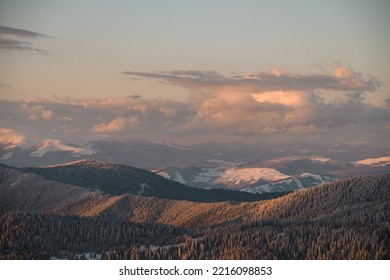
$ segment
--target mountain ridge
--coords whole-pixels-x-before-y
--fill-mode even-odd
[[[8,205],[0,201],[0,245],[0,258],[11,259],[20,258],[24,259],[73,258],[86,252],[97,254],[105,259],[338,259],[387,259],[390,254],[389,243],[390,223],[388,214],[390,210],[390,175],[375,175],[345,179],[301,190],[275,199],[249,202],[197,202],[131,194],[112,195],[96,190],[60,183],[10,167],[0,165],[0,200],[8,201]]]
[[[140,195],[128,193],[117,195],[108,194],[103,192],[46,180],[34,174],[26,173],[1,165],[0,170],[1,179],[0,185],[2,204],[1,213],[18,210],[42,213],[50,213],[62,215],[72,215],[90,217],[105,217],[110,219],[125,220],[136,222],[152,222],[192,228],[196,228],[223,223],[235,220],[251,220],[258,216],[262,219],[282,219],[290,213],[300,213],[298,205],[303,204],[309,216],[298,215],[299,219],[310,219],[316,215],[315,207],[319,206],[333,211],[338,204],[346,206],[349,202],[348,198],[353,198],[353,204],[357,205],[371,200],[389,202],[390,198],[388,191],[390,187],[390,175],[374,175],[349,179],[344,179],[295,192],[281,197],[268,200],[249,202],[236,202],[232,201],[218,202],[208,202],[190,201]],[[381,187],[377,190],[367,186],[376,184]],[[10,203],[15,203],[16,207],[5,207]],[[302,199],[302,197],[314,197],[311,199]],[[9,169],[6,173],[3,169]],[[13,192],[8,191],[13,188]]]
[[[194,201],[212,202],[223,201],[253,201],[272,198],[284,194],[271,194],[255,195],[239,192],[220,189],[214,190],[204,190],[191,187],[169,180],[163,178],[149,171],[120,164],[114,164],[97,161],[85,160],[78,161],[59,165],[53,165],[42,167],[31,167],[21,168],[9,167],[24,173],[32,173],[44,179],[58,182],[66,184],[103,192],[110,195],[116,195],[131,194],[149,196],[155,196],[163,198]]]

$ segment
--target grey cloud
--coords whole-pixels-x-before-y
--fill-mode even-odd
[[[288,90],[299,90],[306,91],[317,90],[354,91],[366,91],[371,92],[377,90],[381,83],[374,77],[367,74],[365,78],[361,73],[352,72],[348,77],[338,77],[330,75],[318,74],[287,74],[275,75],[271,73],[264,72],[250,75],[236,75],[228,77],[219,74],[215,72],[192,71],[187,71],[175,70],[177,71],[151,73],[145,72],[126,71],[121,73],[128,75],[148,78],[166,80],[164,81],[189,88],[198,89],[238,88],[248,91],[265,91]]]
[[[22,29],[8,27],[4,26],[0,26],[0,36],[1,34],[12,35],[22,37],[34,38],[39,37],[45,38],[49,38],[52,36],[50,36],[35,32]]]
[[[265,72],[247,75],[223,76],[215,72],[189,71],[175,71],[154,73],[136,72],[124,72],[123,74],[161,80],[190,89],[193,93],[190,97],[195,105],[191,108],[196,114],[185,123],[175,127],[175,132],[184,135],[198,134],[211,135],[216,133],[246,137],[268,137],[286,135],[286,138],[299,135],[321,135],[326,138],[331,135],[332,139],[350,136],[332,134],[344,131],[352,135],[361,135],[364,130],[372,132],[377,129],[377,135],[384,135],[380,128],[389,116],[389,110],[363,103],[363,95],[367,92],[373,92],[379,88],[380,84],[373,76],[357,73],[349,67],[339,64],[333,70],[333,74],[285,74],[281,73],[275,74]],[[327,91],[336,91],[345,96],[347,101],[340,104],[329,102],[320,95]],[[251,93],[260,93],[260,95],[252,97]]]
[[[25,42],[12,39],[8,39],[0,38],[0,49],[31,49],[32,43],[24,41]]]
[[[313,104],[313,110],[315,111],[315,115],[311,118],[311,122],[320,127],[343,127],[352,124],[366,126],[374,126],[379,125],[389,120],[390,114],[390,110],[385,108],[375,106],[353,100],[347,102],[339,105],[333,104],[319,103]]]
[[[47,54],[50,52],[47,50],[36,48],[34,48],[32,42],[13,40],[15,39],[8,39],[0,38],[0,50],[25,50],[37,52],[41,54]]]
[[[0,100],[0,127],[13,129],[25,135],[35,135],[43,139],[60,139],[67,142],[94,137],[105,137],[117,139],[123,139],[127,138],[180,141],[206,141],[219,138],[225,141],[231,139],[240,140],[269,139],[283,139],[288,142],[292,139],[315,139],[323,141],[345,141],[349,140],[382,141],[388,141],[390,109],[352,100],[342,104],[325,103],[320,99],[316,99],[311,103],[299,108],[278,104],[250,102],[246,97],[230,103],[219,100],[207,100],[202,103],[187,102],[189,103],[157,99],[152,100],[127,98],[101,100],[76,100],[68,99],[57,102],[37,100],[33,102]],[[42,117],[42,111],[53,111],[52,117],[50,121]]]
[[[167,72],[154,73],[138,72],[126,71],[121,73],[126,75],[143,77],[146,78],[159,79],[164,80],[170,83],[190,88],[205,88],[203,87],[214,88],[224,86],[231,84],[231,81],[225,77],[219,75],[214,72],[188,71],[185,71],[175,70],[177,71]]]
[[[10,86],[8,84],[1,82],[0,83],[0,88],[10,88]]]
[[[47,54],[51,53],[47,50],[39,48],[35,48],[32,42],[28,41],[21,40],[18,38],[28,38],[32,39],[37,38],[51,38],[49,36],[35,32],[22,29],[12,28],[10,27],[0,26],[0,50],[7,50],[26,51],[30,51],[35,52],[41,54]],[[6,36],[13,36],[18,39],[14,39],[3,37]]]
[[[128,98],[137,99],[141,98],[143,96],[139,95],[129,95]]]
[[[36,135],[43,139],[47,138],[60,139],[66,139],[71,142],[75,139],[84,139],[92,136],[99,137],[103,134],[107,134],[111,137],[141,137],[145,135],[150,135],[150,137],[158,137],[158,135],[170,135],[175,126],[180,125],[191,117],[194,113],[187,104],[177,102],[158,100],[147,100],[127,98],[112,100],[68,100],[61,102],[38,101],[30,102],[0,100],[0,127],[9,128],[22,132],[26,135]],[[44,111],[53,111],[53,118],[49,121],[41,117]]]

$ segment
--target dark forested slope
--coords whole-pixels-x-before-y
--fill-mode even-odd
[[[100,200],[109,197],[99,192],[93,192],[87,189],[44,179],[34,174],[22,172],[14,168],[3,165],[0,165],[0,214],[12,211],[22,211],[40,213],[53,211],[54,209],[63,207],[67,205],[76,203],[81,200],[87,200],[91,203],[96,203]]]
[[[169,226],[149,223],[132,223],[132,222],[93,218],[84,218],[72,216],[57,216],[45,214],[33,214],[21,212],[11,212],[0,216],[0,259],[47,259],[54,257],[73,259],[77,253],[96,252],[103,255],[102,258],[115,257],[115,251],[117,250],[129,252],[126,258],[131,259],[138,258],[134,253],[133,257],[131,253],[133,246],[136,253],[140,245],[153,243],[162,245],[166,245],[180,243],[185,239],[187,231],[182,229]]]
[[[207,190],[189,187],[174,181],[168,180],[149,171],[119,164],[112,164],[103,162],[86,160],[83,160],[67,164],[42,167],[38,167],[20,168],[21,171],[38,175],[46,179],[91,189],[99,190],[112,195],[133,194],[145,196],[151,196],[179,200],[184,200],[204,202],[231,201],[254,201],[273,198],[284,194],[257,194],[257,195],[241,192],[218,189],[219,190]]]

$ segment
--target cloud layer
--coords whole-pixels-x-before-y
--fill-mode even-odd
[[[125,72],[124,74],[162,80],[175,85],[185,87],[192,92],[187,102],[159,99],[145,99],[139,96],[131,96],[122,98],[92,99],[59,99],[55,101],[34,99],[17,101],[0,101],[0,127],[11,129],[16,133],[32,136],[43,139],[58,139],[75,143],[79,140],[102,138],[117,139],[144,139],[185,143],[211,141],[295,141],[306,140],[334,143],[353,141],[369,142],[373,144],[388,144],[390,132],[390,110],[388,105],[376,106],[363,100],[366,94],[374,94],[381,84],[373,77],[355,72],[352,68],[340,64],[327,74],[307,74],[287,73],[276,69],[270,72],[226,77],[214,72],[186,71],[175,71],[160,73]],[[330,94],[336,94],[336,100],[327,98]]]
[[[215,90],[224,90],[222,89],[238,90],[246,92],[282,91],[290,91],[294,90],[299,91],[324,90],[345,91],[364,91],[371,92],[377,90],[379,86],[379,82],[373,76],[367,75],[367,77],[354,71],[350,67],[339,64],[333,68],[333,74],[303,74],[283,72],[277,69],[272,70],[269,72],[264,72],[226,77],[215,72],[193,71],[178,71],[151,73],[127,71],[123,72],[123,74],[148,78],[165,80],[166,82],[192,89]]]
[[[0,26],[0,34],[2,34],[13,35],[22,37],[31,38],[41,37],[46,38],[50,37],[50,36],[35,32],[22,29],[13,28],[4,26]]]
[[[12,50],[27,51],[31,51],[36,52],[42,54],[48,54],[50,51],[38,48],[35,48],[32,42],[25,40],[27,39],[46,38],[50,38],[50,36],[35,32],[22,29],[13,28],[4,26],[0,26],[0,50]],[[8,38],[13,37],[15,38]]]

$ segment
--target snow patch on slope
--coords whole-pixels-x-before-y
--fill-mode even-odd
[[[235,161],[227,161],[219,159],[209,159],[208,162],[214,165],[221,167],[234,167],[246,163],[242,161],[237,162]]]
[[[359,165],[363,165],[380,166],[384,166],[390,164],[390,156],[387,156],[383,157],[373,158],[369,158],[362,160],[356,161],[355,164]]]
[[[262,193],[281,192],[296,191],[301,189],[310,187],[321,184],[330,182],[334,180],[332,178],[309,173],[304,173],[297,176],[292,177],[282,180],[274,182],[270,182],[256,186],[247,188],[240,190],[243,191],[253,193]]]
[[[223,173],[223,171],[221,167],[217,167],[211,168],[202,168],[202,172],[198,173],[194,179],[193,178],[193,182],[206,183],[210,184],[214,184],[216,179]]]
[[[171,179],[171,177],[167,172],[163,171],[159,171],[151,170],[151,171],[156,173],[156,174],[165,178],[166,179]]]
[[[302,160],[310,160],[315,162],[324,163],[329,163],[333,161],[331,159],[319,156],[292,156],[290,157],[284,157],[270,160],[270,161],[279,163],[280,162],[288,162]]]
[[[318,156],[316,157],[309,157],[310,160],[319,162],[324,163],[331,162],[331,159],[323,157],[318,157]]]
[[[187,184],[186,180],[184,179],[182,175],[179,171],[175,171],[175,173],[173,179],[173,180],[183,184]]]
[[[69,145],[63,144],[59,141],[61,140],[52,139],[48,139],[44,141],[38,146],[38,149],[31,153],[31,156],[38,157],[43,157],[47,152],[62,151],[67,151],[71,152],[75,155],[77,156],[86,155],[90,155],[96,153],[91,147],[85,147],[85,148]]]
[[[145,192],[145,187],[148,185],[145,183],[140,183],[140,188],[138,192],[138,195],[143,195]]]
[[[13,152],[8,152],[4,154],[3,155],[0,159],[1,160],[6,160],[12,158],[13,154]]]
[[[273,181],[281,180],[291,177],[271,168],[244,168],[240,169],[236,168],[232,168],[227,170],[219,177],[217,181],[224,184],[231,184],[238,185],[244,183],[254,183],[260,180]]]

